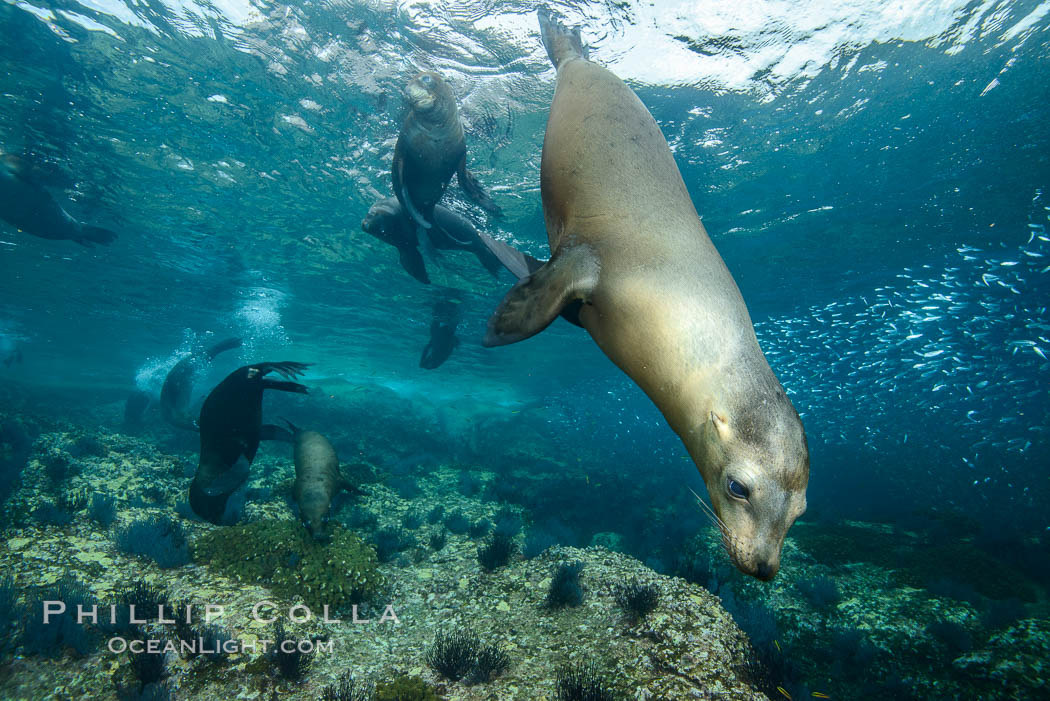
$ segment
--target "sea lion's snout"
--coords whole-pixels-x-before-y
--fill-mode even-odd
[[[769,581],[773,579],[779,570],[779,557],[776,562],[764,561],[756,563],[755,570],[753,576],[762,581]]]
[[[405,97],[412,105],[414,109],[422,111],[428,110],[434,106],[436,98],[432,90],[434,79],[428,74],[421,74],[408,83],[405,89]]]

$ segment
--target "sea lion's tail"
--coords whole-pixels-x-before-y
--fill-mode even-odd
[[[96,243],[109,246],[118,237],[115,233],[105,228],[93,226],[83,226],[79,237],[75,240],[84,246],[91,247],[91,244]]]
[[[550,59],[556,68],[560,67],[561,63],[568,59],[575,58],[588,59],[587,49],[583,45],[580,32],[578,27],[570,29],[563,24],[545,5],[538,10],[538,15],[542,41]]]

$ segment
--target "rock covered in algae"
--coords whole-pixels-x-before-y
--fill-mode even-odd
[[[325,544],[315,541],[299,523],[292,521],[258,521],[249,524],[216,529],[198,537],[193,546],[194,561],[241,581],[267,584],[277,595],[293,599],[299,595],[307,606],[320,610],[325,603],[334,611],[342,607],[363,602],[375,595],[382,583],[375,552],[353,533],[338,525],[333,528],[331,540]]]
[[[1007,630],[991,636],[984,649],[967,654],[955,660],[953,664],[959,670],[991,684],[984,697],[1001,698],[1022,698],[1030,694],[1033,699],[1040,693],[1044,693],[1050,683],[1050,623],[1037,619],[1027,619],[1018,622]]]

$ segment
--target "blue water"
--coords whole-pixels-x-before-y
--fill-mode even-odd
[[[507,273],[494,281],[469,253],[448,252],[427,262],[434,285],[420,285],[397,265],[396,252],[359,230],[370,203],[390,194],[390,159],[403,112],[402,85],[418,70],[437,70],[451,83],[467,126],[468,163],[505,214],[489,218],[453,185],[443,201],[493,236],[544,259],[548,254],[539,194],[539,157],[555,76],[539,43],[533,2],[161,2],[5,0],[0,6],[0,148],[44,166],[49,191],[75,218],[117,231],[113,246],[92,248],[35,238],[0,222],[0,357],[0,381],[55,399],[56,416],[73,404],[84,424],[110,424],[133,388],[156,394],[166,372],[183,353],[232,334],[246,341],[199,383],[198,395],[235,366],[265,357],[313,363],[306,381],[390,390],[443,420],[448,444],[471,422],[522,415],[539,425],[537,454],[584,456],[579,475],[600,483],[604,475],[660,474],[668,494],[703,487],[681,444],[646,397],[578,329],[559,321],[535,338],[507,348],[481,348],[486,320],[513,281]],[[1050,2],[987,2],[722,3],[658,1],[551,3],[582,29],[593,57],[627,80],[664,130],[699,214],[748,303],[760,343],[804,420],[812,458],[808,521],[902,522],[949,514],[966,516],[1006,559],[1027,561],[1031,578],[1046,584],[1050,515],[1050,232]],[[460,345],[436,371],[418,367],[435,305],[451,296],[461,303]],[[652,552],[652,564],[669,568],[666,552]],[[651,543],[639,543],[632,554],[644,561]],[[616,529],[605,522],[580,528],[585,532]]]

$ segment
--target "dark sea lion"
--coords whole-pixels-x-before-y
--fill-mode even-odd
[[[399,261],[404,270],[425,285],[431,282],[419,247],[420,236],[424,236],[433,248],[443,250],[465,250],[473,253],[479,261],[494,277],[499,275],[500,261],[481,240],[481,235],[469,220],[455,212],[437,204],[433,211],[433,226],[423,234],[417,234],[414,222],[406,216],[397,198],[390,197],[379,201],[372,205],[361,224],[362,230],[395,247],[399,253]]]
[[[448,84],[437,73],[425,72],[413,78],[406,87],[405,95],[409,103],[409,111],[404,121],[395,147],[392,174],[395,195],[407,214],[423,229],[429,229],[433,222],[433,211],[454,174],[458,175],[460,186],[474,202],[490,213],[498,215],[501,211],[484,191],[476,179],[466,168],[466,149],[464,133],[454,94]]]
[[[0,157],[0,216],[21,231],[42,238],[54,240],[71,240],[89,248],[96,244],[109,245],[118,237],[112,231],[99,227],[85,225],[77,221],[63,209],[33,175],[32,169],[24,159],[11,154],[5,154]]]
[[[450,302],[442,302],[435,305],[430,334],[430,339],[424,348],[419,365],[425,369],[436,369],[448,359],[455,348],[460,344],[460,340],[454,335],[459,321],[458,305]]]
[[[684,443],[706,483],[728,553],[740,571],[766,581],[778,572],[782,542],[791,524],[805,511],[809,464],[808,450],[802,422],[762,353],[740,292],[702,225],[660,128],[637,96],[613,73],[587,60],[578,30],[568,30],[541,8],[539,16],[544,45],[557,70],[557,84],[546,130],[541,163],[541,192],[552,260],[523,279],[509,292],[489,322],[485,345],[512,343],[542,331],[568,303],[579,302],[579,320],[603,351],[649,395]]]
[[[316,540],[327,540],[330,536],[329,519],[333,499],[343,490],[358,493],[358,489],[347,481],[340,472],[338,456],[332,444],[320,433],[313,431],[303,431],[286,420],[294,437],[294,452],[295,480],[293,488],[293,496],[304,525]]]
[[[141,430],[144,421],[145,413],[152,402],[150,394],[141,390],[134,390],[129,395],[125,403],[123,423],[125,430],[134,431]]]
[[[193,431],[199,430],[196,422],[189,413],[189,405],[191,399],[194,379],[202,363],[209,362],[221,353],[241,346],[242,342],[240,338],[228,338],[200,352],[192,353],[181,359],[166,375],[160,394],[160,407],[162,415],[167,422],[177,428]]]
[[[197,515],[213,523],[222,523],[229,498],[245,481],[261,440],[285,431],[275,431],[276,427],[262,425],[262,405],[263,391],[269,389],[307,394],[307,387],[296,382],[265,379],[267,374],[275,371],[289,380],[297,379],[304,371],[308,364],[293,362],[264,362],[243,367],[234,371],[213,389],[202,406],[200,417],[200,461],[189,491],[189,503]]]

